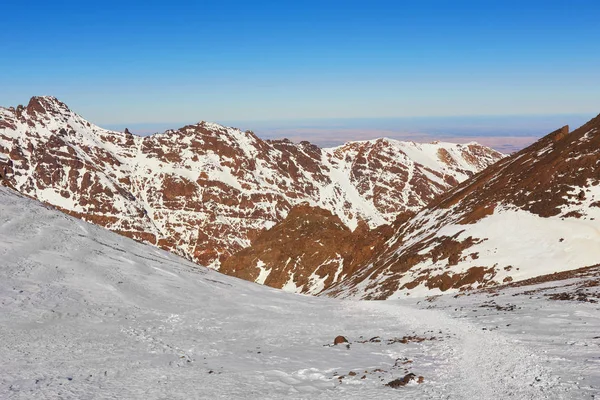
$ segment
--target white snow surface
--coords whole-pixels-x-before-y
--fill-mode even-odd
[[[447,259],[438,260],[435,264],[429,260],[416,265],[404,275],[400,285],[413,281],[425,268],[456,273],[461,273],[474,266],[496,267],[495,281],[502,282],[509,276],[515,282],[551,273],[591,266],[600,263],[600,226],[597,221],[600,220],[600,208],[589,207],[586,216],[581,218],[565,218],[558,216],[545,218],[521,209],[504,206],[496,210],[493,214],[482,219],[473,224],[453,224],[445,226],[436,233],[437,237],[455,237],[458,242],[470,237],[484,240],[468,248],[465,254],[477,253],[477,258],[465,257],[455,265],[446,268]],[[409,294],[413,296],[428,296],[442,293],[439,289],[429,289],[423,283],[410,290],[404,289],[398,290],[392,298]]]
[[[499,304],[513,303],[518,307],[511,312],[479,307],[490,295],[478,294],[457,298],[441,297],[432,303],[406,299],[381,302],[350,301],[291,294],[219,274],[161,250],[131,240],[59,212],[5,188],[0,188],[0,387],[1,399],[391,399],[593,399],[600,389],[599,347],[600,315],[598,304],[549,301],[538,296],[514,296],[516,289],[492,297]],[[410,372],[426,379],[395,390],[383,385]],[[417,343],[389,343],[408,334],[437,338]],[[330,346],[335,336],[344,334],[351,346]],[[383,340],[369,342],[376,335]]]
[[[259,274],[255,281],[255,283],[261,284],[262,285],[268,277],[271,271],[271,269],[264,268],[265,264],[262,260],[258,260],[256,266],[256,267],[260,269],[260,273]]]

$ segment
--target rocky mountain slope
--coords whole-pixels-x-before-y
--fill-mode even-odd
[[[404,224],[386,244],[386,249],[368,262],[360,272],[329,290],[327,294],[365,298],[392,298],[407,294],[433,294],[448,290],[491,286],[557,272],[595,265],[600,261],[600,142],[600,117],[596,117],[570,134],[567,126],[557,130],[525,149],[503,160],[452,190]]]
[[[571,133],[564,127],[548,135],[529,147],[497,163],[443,195],[412,217],[403,214],[390,229],[379,228],[375,234],[358,231],[353,235],[319,224],[308,235],[305,229],[314,225],[308,220],[301,222],[285,220],[261,237],[260,241],[231,258],[224,271],[237,276],[247,276],[275,287],[298,292],[372,299],[386,299],[411,294],[431,295],[445,291],[491,286],[550,273],[595,265],[600,259],[600,116]],[[290,243],[303,243],[292,248]]]
[[[465,145],[442,143],[421,144],[400,142],[385,139],[351,143],[332,149],[321,149],[307,142],[295,143],[286,140],[264,141],[251,132],[204,122],[146,137],[103,129],[85,120],[53,97],[33,97],[26,107],[0,108],[0,174],[4,183],[27,195],[53,205],[70,214],[98,224],[121,234],[168,249],[204,265],[216,267],[230,255],[246,247],[264,230],[283,220],[294,206],[304,203],[328,210],[350,231],[361,224],[373,228],[393,221],[399,212],[417,210],[445,191],[501,158],[499,153],[474,143]]]
[[[383,244],[394,232],[393,225],[384,225],[371,230],[364,222],[352,232],[339,218],[327,210],[304,204],[293,208],[285,219],[270,229],[263,232],[253,241],[252,245],[226,259],[219,270],[223,273],[277,288],[282,288],[287,291],[311,294],[318,294],[324,289],[351,276],[362,264],[383,249]],[[397,221],[401,221],[413,213],[405,212],[397,216]]]

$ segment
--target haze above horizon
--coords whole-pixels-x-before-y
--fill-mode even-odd
[[[600,54],[597,50],[600,30],[596,21],[600,5],[592,1],[455,1],[372,1],[305,1],[292,4],[266,1],[246,2],[108,2],[97,3],[66,1],[55,3],[32,1],[25,7],[14,2],[3,5],[3,27],[9,38],[3,42],[3,61],[0,65],[0,105],[24,104],[30,96],[48,94],[58,97],[83,116],[102,126],[177,124],[181,121],[243,121],[246,126],[288,126],[290,121],[300,121],[294,129],[309,124],[311,120],[344,120],[355,118],[388,120],[401,118],[474,116],[488,118],[486,124],[492,126],[496,115],[566,115],[591,116],[600,112],[600,93],[595,85],[600,81]]]

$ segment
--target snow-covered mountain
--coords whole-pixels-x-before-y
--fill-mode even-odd
[[[548,135],[529,147],[501,161],[453,189],[402,225],[387,242],[384,249],[348,279],[325,291],[328,295],[377,299],[392,298],[410,294],[436,294],[444,291],[490,286],[598,264],[600,260],[600,140],[600,115],[571,133],[567,126]]]
[[[383,139],[351,143],[332,149],[321,149],[307,142],[296,144],[286,140],[268,141],[259,139],[254,133],[204,122],[146,137],[103,129],[85,120],[53,97],[33,97],[26,107],[0,108],[0,174],[4,183],[27,195],[53,205],[70,214],[98,224],[121,234],[168,249],[204,265],[216,267],[230,255],[248,246],[259,233],[285,218],[292,207],[303,203],[329,210],[351,231],[364,221],[371,229],[390,222],[402,211],[416,211],[440,194],[503,157],[500,153],[474,143],[463,145],[443,143],[419,144]]]
[[[373,299],[395,298],[404,295],[427,295],[479,287],[493,286],[546,274],[594,265],[600,260],[600,116],[571,133],[565,127],[552,133],[520,152],[502,160],[444,194],[414,215],[406,212],[398,214],[394,224],[373,230],[358,229],[350,233],[334,215],[322,210],[295,212],[274,227],[260,235],[251,246],[230,257],[223,266],[223,272],[293,292]]]
[[[6,188],[0,189],[0,398],[5,399],[243,399],[507,399],[593,399],[600,388],[598,294],[598,267],[550,277],[489,293],[474,293],[469,296],[394,300],[382,302],[352,301],[291,294],[220,274],[152,246],[143,244],[67,215]],[[332,345],[336,336],[343,336],[347,343]]]

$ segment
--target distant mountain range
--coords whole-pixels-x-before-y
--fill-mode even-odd
[[[83,119],[54,97],[33,97],[27,106],[0,108],[0,173],[3,183],[29,196],[54,206],[65,212],[135,239],[150,243],[184,256],[200,264],[218,269],[230,256],[249,246],[268,229],[283,221],[294,208],[307,211],[316,206],[335,217],[339,228],[352,235],[388,224],[407,212],[416,212],[443,193],[501,159],[503,154],[472,142],[464,145],[437,142],[426,144],[381,139],[348,143],[340,147],[323,149],[307,142],[293,143],[287,140],[261,140],[254,133],[205,122],[145,137],[103,129]],[[314,217],[323,215],[320,211]]]

